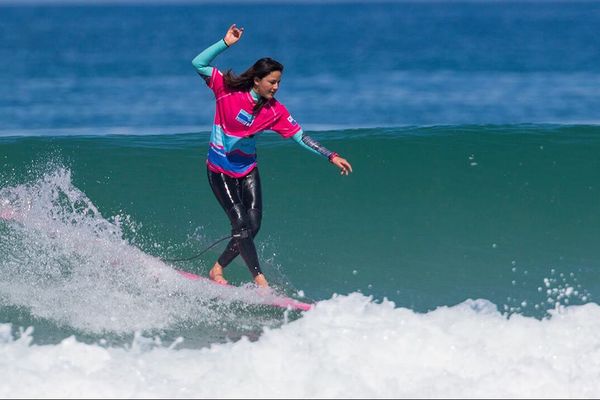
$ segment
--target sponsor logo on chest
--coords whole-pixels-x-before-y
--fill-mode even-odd
[[[254,116],[248,112],[243,109],[241,109],[237,115],[236,120],[245,126],[251,126],[253,122],[254,118]]]

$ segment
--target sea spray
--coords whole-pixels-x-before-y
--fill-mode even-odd
[[[259,300],[250,288],[244,287],[225,293],[216,285],[184,279],[159,258],[148,255],[124,238],[123,230],[130,222],[130,217],[121,215],[105,218],[89,198],[73,185],[70,169],[58,168],[47,172],[33,182],[0,189],[0,200],[5,210],[10,209],[12,217],[1,222],[0,231],[1,241],[0,306],[25,308],[36,318],[60,326],[74,328],[77,332],[95,335],[107,334],[126,335],[139,330],[162,332],[171,330],[200,328],[208,338],[234,336],[266,326],[274,326],[280,323],[281,314],[266,313],[257,316],[249,307]]]

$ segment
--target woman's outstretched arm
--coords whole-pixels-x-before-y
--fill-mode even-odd
[[[299,144],[306,149],[316,154],[326,157],[331,162],[338,167],[341,171],[340,173],[344,175],[348,175],[352,170],[351,164],[348,161],[341,157],[336,153],[326,148],[317,141],[307,135],[301,130],[291,137]]]

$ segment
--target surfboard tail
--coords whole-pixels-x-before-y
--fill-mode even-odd
[[[178,273],[184,277],[191,280],[197,280],[202,279],[204,278],[200,276],[192,273],[180,270],[174,270]]]

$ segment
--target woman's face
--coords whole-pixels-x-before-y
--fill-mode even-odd
[[[259,78],[254,78],[254,88],[255,92],[265,99],[269,100],[273,98],[279,87],[282,75],[281,71],[274,71],[261,79]]]

